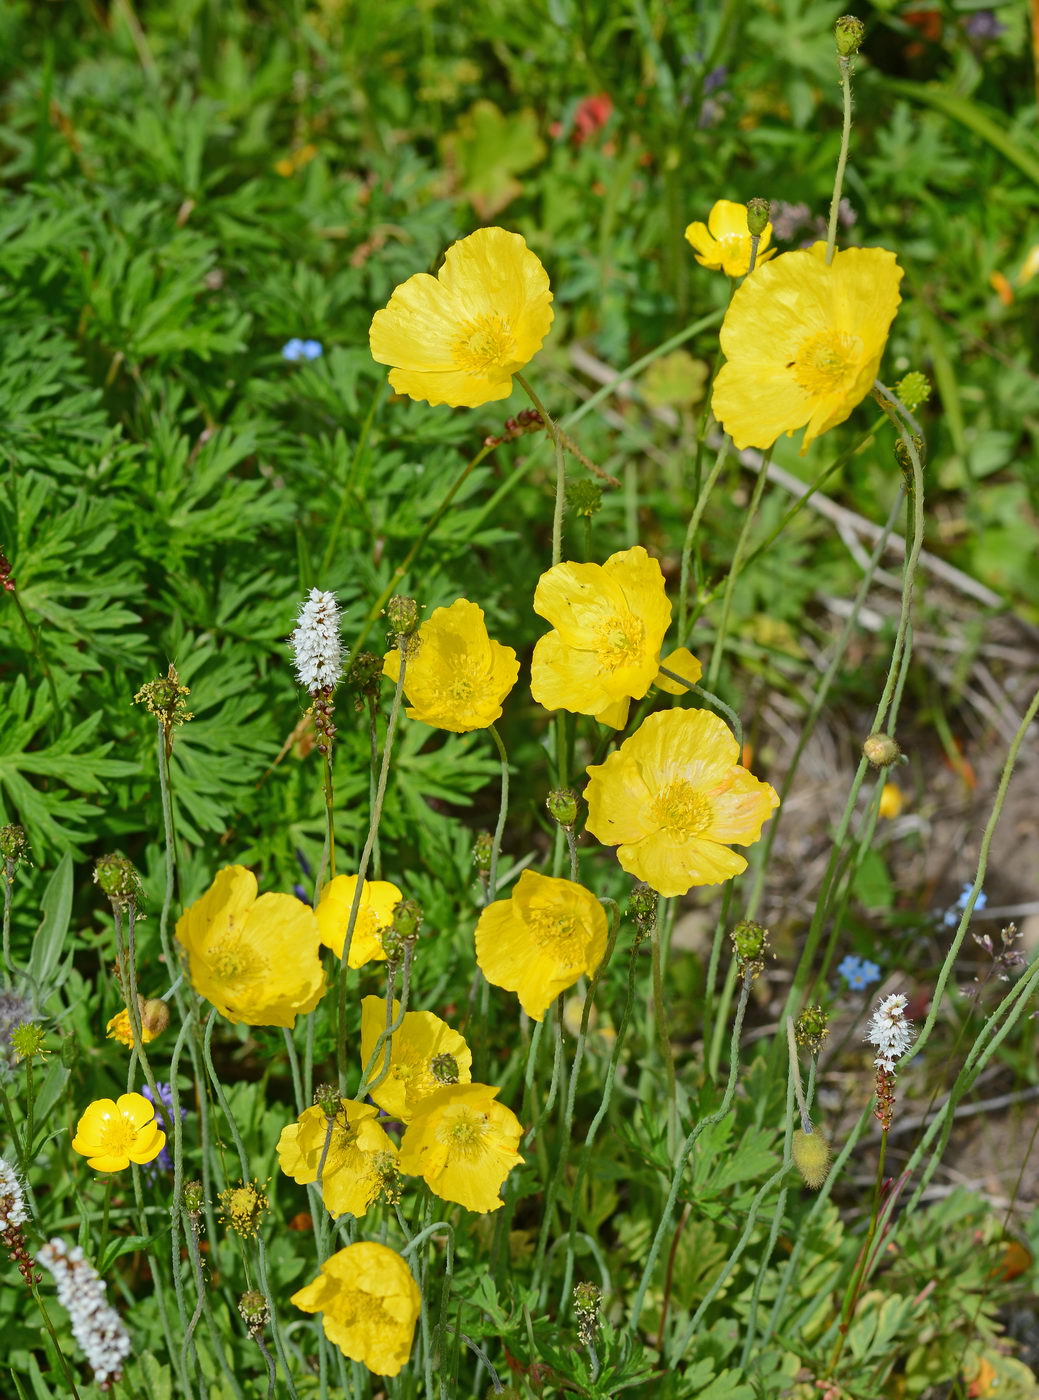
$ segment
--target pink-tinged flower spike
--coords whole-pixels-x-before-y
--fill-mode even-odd
[[[22,1227],[29,1218],[21,1183],[13,1167],[4,1158],[0,1158],[0,1239],[12,1260],[16,1262],[26,1284],[31,1288],[43,1276],[34,1272],[34,1262],[29,1252]]]
[[[904,1056],[910,1045],[912,1036],[912,1023],[905,1018],[907,999],[903,994],[895,993],[881,999],[871,1019],[867,1032],[867,1040],[878,1050],[874,1062],[877,1070],[876,1083],[877,1107],[874,1114],[885,1130],[890,1129],[894,1107],[894,1073],[897,1062]]]
[[[39,1250],[38,1260],[54,1277],[59,1300],[69,1314],[73,1334],[89,1361],[100,1391],[107,1392],[121,1378],[125,1359],[132,1350],[131,1342],[119,1314],[107,1303],[105,1283],[86,1260],[80,1247],[68,1247],[61,1238],[53,1238]]]

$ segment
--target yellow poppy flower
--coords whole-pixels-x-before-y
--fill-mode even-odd
[[[837,252],[827,267],[824,244],[816,244],[812,249],[784,253],[735,289],[719,335],[726,360],[714,382],[712,412],[738,447],[770,448],[780,435],[806,427],[802,451],[819,435],[845,420],[869,391],[875,380],[892,321],[901,300],[898,289],[903,273],[892,252],[878,248],[854,248]]]
[[[898,817],[903,809],[904,799],[901,789],[894,783],[888,782],[883,786],[878,807],[878,814],[881,818],[890,819]]]
[[[409,1123],[422,1101],[449,1083],[470,1083],[472,1056],[464,1038],[431,1011],[405,1012],[400,1027],[392,1034],[389,1071],[385,1078],[368,1091],[375,1103],[393,1118]],[[375,996],[362,998],[361,1053],[362,1070],[367,1068],[379,1036],[386,1028],[386,999]],[[385,1045],[370,1076],[375,1081],[386,1062]],[[393,1001],[393,1018],[398,1016],[399,1002]]]
[[[323,1262],[317,1278],[290,1297],[293,1304],[307,1313],[321,1312],[325,1336],[349,1358],[365,1365],[369,1371],[382,1376],[396,1376],[410,1356],[415,1326],[421,1311],[421,1294],[405,1259],[387,1246],[374,1242],[358,1242],[338,1251]]]
[[[477,1083],[446,1086],[422,1101],[401,1142],[399,1166],[403,1174],[423,1177],[434,1194],[443,1200],[455,1202],[474,1212],[491,1212],[504,1204],[497,1193],[511,1169],[525,1160],[516,1152],[523,1130],[515,1114],[495,1100],[500,1088]]]
[[[154,1105],[140,1093],[129,1093],[120,1096],[117,1101],[105,1098],[91,1102],[80,1118],[71,1144],[74,1151],[88,1158],[88,1165],[98,1172],[112,1172],[124,1169],[132,1162],[144,1165],[157,1157],[165,1145],[167,1137],[156,1122]]]
[[[773,787],[754,778],[738,761],[740,754],[735,738],[722,720],[708,711],[676,709],[651,715],[602,765],[589,766],[587,829],[606,845],[617,845],[620,866],[664,896],[682,895],[691,887],[721,883],[744,871],[748,862],[726,844],[750,845],[760,838],[762,825],[780,803]]]
[[[364,881],[349,952],[348,967],[357,969],[372,961],[386,960],[381,935],[392,926],[394,909],[403,897],[399,888],[387,881]],[[315,911],[321,942],[341,959],[358,877],[339,875],[325,885]]]
[[[148,999],[138,995],[138,1002],[140,1013],[142,1042],[148,1044],[164,1031],[169,1023],[169,1009],[166,1002],[158,998]],[[107,1038],[114,1039],[131,1048],[134,1043],[134,1030],[128,1011],[125,1007],[108,1021],[106,1028]]]
[[[176,936],[187,955],[189,977],[196,992],[232,1022],[293,1028],[297,1014],[306,1014],[316,1006],[326,989],[319,954],[319,930],[314,911],[290,894],[268,893],[257,897],[257,882],[251,871],[238,865],[220,870],[207,893],[184,911],[176,926]]]
[[[502,714],[502,703],[515,684],[520,667],[514,650],[489,638],[482,609],[462,597],[447,607],[437,608],[418,630],[409,645],[403,690],[409,702],[408,716],[431,726],[460,733],[491,726]],[[400,668],[400,651],[392,650],[385,655],[383,672],[396,684]]]
[[[374,314],[370,329],[371,354],[377,362],[392,366],[388,381],[396,392],[434,405],[475,406],[508,397],[512,391],[512,375],[523,369],[540,348],[553,320],[549,279],[541,263],[519,235],[496,227],[480,229],[451,245],[436,276],[418,273],[396,288],[387,306]]]
[[[685,230],[685,237],[694,250],[696,259],[701,265],[713,270],[721,270],[730,277],[742,277],[747,274],[750,262],[751,242],[746,205],[723,199],[715,202],[710,212],[706,226],[703,222],[691,222]],[[769,221],[761,234],[755,264],[755,270],[775,254],[776,249],[769,247],[772,235],[772,225]]]
[[[335,1217],[348,1213],[360,1219],[378,1197],[398,1155],[396,1146],[376,1120],[378,1111],[374,1106],[341,1098],[340,1109],[333,1124],[322,1174],[322,1198],[327,1209]],[[276,1147],[282,1171],[301,1185],[316,1182],[328,1131],[328,1121],[322,1108],[315,1104],[282,1130]]]
[[[582,975],[592,976],[602,960],[607,940],[607,916],[598,899],[578,883],[523,870],[511,898],[494,901],[480,915],[475,934],[477,963],[491,984],[516,992],[525,1013],[539,1022],[557,995],[576,983]]]
[[[658,675],[661,645],[672,615],[660,566],[641,545],[612,554],[604,564],[561,563],[541,575],[532,607],[554,627],[535,644],[531,668],[531,691],[536,701],[546,708],[592,715],[600,722],[619,729],[626,723],[630,700],[642,698]]]

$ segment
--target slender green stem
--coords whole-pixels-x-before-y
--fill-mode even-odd
[[[840,203],[850,141],[852,105],[851,64],[847,57],[839,54],[838,61],[843,103],[843,118],[841,142],[830,209],[826,251],[826,264],[831,265],[834,255]]]
[[[30,1286],[31,1293],[39,1309],[45,1327],[61,1363],[73,1400],[81,1400],[71,1365],[64,1353],[48,1311],[41,1295],[37,1284],[33,1282]]]
[[[662,917],[668,901],[662,896],[658,898],[656,927],[651,937],[653,1027],[661,1060],[665,1070],[667,1101],[668,1140],[668,1154],[673,1156],[678,1132],[677,1095],[677,1083],[664,988],[662,947],[663,923]]]
[[[693,1146],[703,1131],[726,1116],[729,1111],[735,1091],[739,1065],[740,1038],[753,975],[749,972],[744,975],[734,1018],[731,1042],[729,1076],[721,1104],[715,1112],[700,1119],[687,1136],[678,1152],[667,1198],[652,1241],[627,1323],[627,1331],[632,1334],[636,1331],[646,1296],[665,1235],[670,1225],[674,1208]]]
[[[689,692],[707,700],[709,704],[723,714],[728,721],[741,752],[743,748],[743,730],[742,723],[736,712],[717,696],[699,685],[685,679],[669,668],[661,666],[660,673],[685,687]]]
[[[324,792],[326,815],[326,840],[327,846],[329,879],[335,879],[336,872],[334,817],[334,793],[332,740],[329,740],[327,750],[324,756]]]
[[[14,861],[4,860],[0,879],[3,885],[3,921],[2,925],[3,981],[5,986],[11,986],[13,979],[14,964],[12,958],[10,942],[13,896]]]
[[[749,504],[746,509],[729,571],[726,577],[722,603],[722,612],[714,642],[706,680],[708,691],[716,691],[726,642],[736,579],[741,571],[748,538],[757,513],[767,480],[767,471],[771,456],[771,447],[762,459]]]
[[[53,708],[52,723],[56,726],[61,723],[61,705],[52,672],[41,645],[40,638],[42,631],[42,624],[38,629],[32,626],[17,590],[10,593],[29,638],[31,651],[42,671],[49,689]]]
[[[501,772],[501,784],[499,810],[492,845],[488,877],[487,894],[487,904],[493,903],[497,895],[497,875],[502,839],[507,816],[509,800],[509,762],[504,744],[496,725],[490,724],[489,731],[499,756]]]
[[[374,623],[388,601],[398,590],[399,585],[468,476],[495,448],[485,444],[457,475],[432,515],[416,536],[402,563],[394,569],[388,582],[366,615],[359,633],[350,651],[350,656],[355,656],[363,645]]]
[[[369,863],[381,819],[387,784],[394,738],[399,717],[407,667],[407,651],[401,650],[399,671],[389,715],[378,782],[367,835],[360,859],[356,884],[346,930],[338,975],[337,1022],[337,1060],[340,1090],[345,1093],[347,1068],[346,1061],[346,1024],[349,957]]]
[[[682,549],[679,595],[678,637],[683,645],[687,635],[689,584],[692,552],[696,533],[714,487],[724,465],[731,441],[726,435],[720,446],[713,465],[701,489],[687,526]]]
[[[556,470],[556,479],[552,534],[552,566],[559,565],[562,557],[562,536],[566,481],[565,456],[565,447],[563,438],[554,421],[549,415],[544,405],[524,376],[516,373],[515,378],[531,400],[535,409],[541,417],[552,440],[555,452]]]

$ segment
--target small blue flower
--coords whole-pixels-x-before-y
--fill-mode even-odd
[[[963,886],[954,906],[945,911],[942,922],[946,928],[954,927],[960,922],[960,917],[968,905],[973,887],[973,882],[967,882]],[[972,913],[979,913],[985,908],[988,902],[987,897],[983,890],[979,890]]]
[[[302,358],[309,361],[319,358],[323,355],[323,346],[321,342],[313,339],[309,339],[302,342]]]
[[[844,958],[837,968],[837,973],[845,979],[852,990],[863,990],[873,983],[880,980],[881,973],[879,967],[871,961],[850,955]]]
[[[283,347],[281,353],[284,360],[291,362],[299,362],[304,356],[304,343],[299,337],[293,337]]]

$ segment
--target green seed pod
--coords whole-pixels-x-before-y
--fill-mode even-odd
[[[387,624],[391,633],[398,637],[408,637],[418,628],[419,613],[418,604],[414,598],[397,595],[389,600],[386,609]]]
[[[575,794],[567,789],[550,791],[546,799],[546,806],[550,814],[559,825],[567,829],[572,829],[577,817],[577,799]]]
[[[901,756],[901,751],[897,743],[889,736],[881,731],[868,736],[863,745],[863,754],[874,767],[879,768],[889,767],[898,762]]]
[[[416,901],[409,899],[399,901],[394,908],[392,918],[392,932],[403,942],[411,942],[417,938],[423,922],[423,913],[421,907]]]
[[[862,21],[853,15],[843,15],[836,20],[834,29],[836,46],[839,57],[848,58],[858,53],[864,36],[865,27]]]
[[[803,1180],[810,1189],[817,1190],[823,1185],[828,1174],[831,1153],[829,1143],[819,1131],[808,1133],[798,1129],[793,1135],[792,1150],[793,1161]]]
[[[489,873],[493,851],[493,838],[490,832],[482,832],[477,835],[474,842],[472,853],[472,861],[477,870],[482,874]]]
[[[931,383],[923,373],[917,371],[913,371],[904,376],[895,386],[895,392],[902,403],[910,412],[914,412],[929,399],[932,391]]]
[[[27,858],[28,844],[24,828],[16,824],[11,824],[0,827],[0,857],[6,862],[17,864]]]
[[[573,513],[590,518],[597,514],[602,505],[602,488],[595,482],[586,478],[579,478],[568,483],[566,489],[566,504]]]
[[[769,201],[762,198],[752,198],[747,203],[747,218],[749,230],[752,236],[761,236],[764,232],[769,220],[771,206]]]
[[[141,889],[140,879],[132,863],[126,858],[116,853],[99,858],[95,865],[94,880],[115,906],[122,908],[135,901]]]
[[[448,1053],[442,1053],[433,1057],[430,1062],[430,1071],[434,1079],[440,1084],[446,1086],[457,1084],[459,1080],[459,1072],[456,1058]]]
[[[798,1044],[806,1048],[813,1054],[817,1054],[823,1042],[830,1032],[828,1023],[829,1019],[828,1013],[819,1005],[806,1006],[795,1022],[795,1037]]]
[[[734,927],[729,936],[733,946],[740,972],[744,976],[748,974],[756,978],[764,968],[764,961],[769,952],[768,940],[769,932],[763,925],[750,921],[743,921]]]

